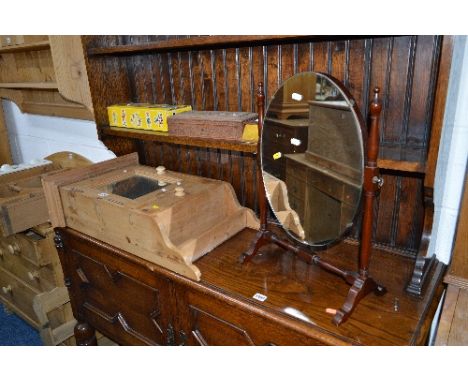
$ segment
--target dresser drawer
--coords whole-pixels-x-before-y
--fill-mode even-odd
[[[37,329],[39,325],[37,317],[33,309],[33,300],[36,295],[40,293],[37,289],[33,288],[20,280],[11,273],[0,267],[0,300],[9,308],[19,315]]]
[[[294,210],[298,215],[302,225],[305,221],[305,203],[303,199],[299,199],[293,196],[289,198],[289,204],[292,210]]]
[[[29,230],[23,233],[13,235],[5,239],[8,241],[7,248],[10,253],[15,255],[24,257],[37,266],[43,266],[52,263],[52,251],[56,251],[49,241],[49,240],[31,230]]]
[[[304,182],[306,182],[307,178],[307,167],[301,164],[297,163],[297,161],[291,159],[286,157],[286,174],[287,178],[294,177],[303,181]]]
[[[32,287],[40,291],[49,291],[55,287],[55,279],[53,269],[49,266],[38,266],[26,258],[18,255],[11,254],[7,249],[0,247],[0,267],[1,267],[14,275]]]
[[[339,201],[343,201],[344,197],[344,182],[333,177],[311,168],[310,167],[308,177],[308,184],[334,199]]]
[[[292,177],[288,175],[286,181],[288,192],[288,197],[303,200],[305,199],[306,187],[305,181],[303,178],[302,180],[295,177]]]
[[[323,345],[327,344],[318,338],[307,337],[287,327],[279,325],[271,319],[256,314],[238,306],[232,306],[205,295],[187,290],[185,301],[179,298],[179,303],[187,304],[180,308],[180,312],[184,312],[185,324],[186,345],[210,345],[233,346],[260,345]],[[232,314],[233,310],[237,313]]]

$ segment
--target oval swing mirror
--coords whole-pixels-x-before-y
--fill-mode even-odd
[[[304,244],[315,247],[326,246],[337,240],[351,228],[360,204],[363,181],[364,158],[363,127],[362,118],[352,98],[339,82],[328,75],[312,72],[298,73],[284,82],[271,99],[265,115],[261,140],[261,153],[263,180],[265,185],[267,198],[276,217],[288,234]]]

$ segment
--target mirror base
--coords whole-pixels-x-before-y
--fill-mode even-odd
[[[333,323],[338,326],[347,320],[350,316],[356,307],[360,300],[373,291],[375,295],[380,296],[384,295],[387,291],[386,288],[378,284],[370,277],[365,278],[357,277],[354,281],[349,291],[345,302],[342,307],[338,310],[332,320]]]
[[[247,251],[242,254],[239,260],[243,264],[248,262],[259,253],[260,248],[268,244],[275,244],[284,249],[290,251],[296,255],[304,261],[310,264],[317,264],[316,260],[317,256],[312,252],[305,251],[299,248],[285,240],[281,239],[275,234],[267,229],[261,229],[257,234]]]
[[[379,296],[383,295],[387,292],[385,287],[378,284],[370,277],[364,277],[358,273],[341,269],[322,259],[317,254],[301,249],[287,241],[280,238],[275,234],[267,229],[261,229],[257,234],[247,251],[240,256],[239,261],[243,264],[248,262],[259,253],[260,248],[268,244],[275,244],[282,248],[291,252],[307,263],[316,265],[321,268],[342,278],[351,286],[344,304],[337,312],[332,320],[333,323],[338,326],[349,318],[359,302],[363,298],[368,294],[372,292]]]

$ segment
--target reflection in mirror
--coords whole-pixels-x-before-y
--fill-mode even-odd
[[[359,119],[353,107],[354,101],[349,98],[335,80],[323,74],[308,72],[298,74],[287,80],[274,95],[267,109],[262,132],[261,156],[264,182],[268,200],[277,218],[287,232],[296,239],[311,246],[324,246],[336,240],[351,227],[359,205],[363,180],[364,153],[362,134]]]

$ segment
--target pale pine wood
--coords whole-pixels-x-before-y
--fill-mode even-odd
[[[23,231],[35,225],[47,222],[48,218],[47,208],[42,190],[40,176],[46,172],[59,168],[52,165],[47,165],[6,174],[0,176],[0,234],[4,236],[8,236],[18,232]]]
[[[39,294],[40,292],[18,278],[10,272],[0,267],[0,302],[4,304],[37,329],[39,328],[39,324],[32,307],[32,301],[35,295]],[[5,294],[2,288],[5,287],[11,287],[11,292]]]
[[[166,171],[162,174],[153,168],[137,165],[138,159],[136,155],[129,155],[93,165],[83,169],[75,169],[44,177],[43,182],[53,224],[61,224],[78,230],[194,280],[200,280],[200,272],[193,262],[241,230],[246,227],[258,228],[258,222],[252,210],[240,206],[232,187],[226,182]],[[132,200],[113,193],[110,184],[134,177],[139,176],[156,181],[166,183],[166,191],[156,190]],[[183,187],[183,196],[174,195],[177,187]]]
[[[263,178],[268,199],[277,218],[285,229],[292,232],[300,239],[305,240],[305,233],[298,215],[296,211],[291,208],[289,203],[288,190],[286,184],[281,180],[264,171],[263,174]]]
[[[455,346],[464,346],[468,345],[468,290],[459,288],[449,284],[446,293],[443,310],[441,316],[435,343],[435,345],[442,346],[450,345]]]
[[[47,157],[54,163],[46,165],[5,174],[0,176],[0,234],[7,236],[23,231],[37,225],[47,222],[49,219],[49,215],[42,187],[41,178],[44,174],[70,168],[80,167],[92,163],[85,158],[77,154],[69,152],[60,152]]]
[[[460,209],[456,233],[455,238],[455,242],[452,254],[451,264],[444,281],[450,284],[463,288],[468,289],[468,168],[465,175],[464,190],[460,205]],[[468,316],[468,311],[466,313]]]
[[[48,220],[48,216],[47,207],[45,203],[44,197],[41,191],[37,190],[37,195],[26,194],[21,198],[14,199],[2,204],[1,221],[2,219],[1,230],[4,236],[23,231],[35,225],[43,223]],[[29,192],[29,190],[25,190],[24,192]]]
[[[5,49],[11,48],[20,50],[25,47],[33,46],[36,44],[43,43],[47,40],[47,36],[43,35],[2,35],[0,38],[0,48]]]
[[[42,178],[42,182],[50,220],[53,227],[65,227],[66,224],[61,202],[59,187],[84,179],[102,174],[112,170],[130,165],[138,164],[138,156],[135,152],[118,158],[105,161],[93,165],[92,168],[83,168],[69,169],[62,172],[61,173],[51,174]]]
[[[82,43],[80,36],[53,36],[49,36],[52,58],[56,77],[59,91],[63,97],[69,100],[84,105],[93,114],[93,108],[89,86]]]
[[[451,330],[448,341],[448,345],[468,345],[468,290],[464,289],[460,289],[458,297],[457,304],[454,314],[453,321],[452,320]]]
[[[35,167],[17,171],[3,174],[0,177],[0,186],[4,185],[8,183],[17,181],[22,180],[36,176],[52,171],[57,170],[57,167],[53,164],[48,164]]]
[[[58,152],[48,156],[45,159],[52,161],[63,169],[82,167],[87,166],[93,163],[93,162],[86,158],[78,154],[66,151]]]
[[[94,119],[88,81],[86,72],[84,55],[79,36],[53,36],[52,41],[46,36],[10,36],[16,42],[2,49],[2,65],[0,65],[0,98],[9,99],[16,103],[22,112],[34,114],[57,116],[90,120]],[[17,39],[22,44],[17,44]]]
[[[457,228],[450,267],[444,280],[448,285],[444,304],[442,312],[436,340],[436,345],[468,345],[468,168],[465,173],[464,191],[461,202]]]
[[[0,238],[0,266],[34,288],[42,292],[52,289],[56,284],[56,280],[54,276],[54,273],[51,267],[43,267],[38,265],[34,262],[18,253],[12,254],[9,249],[9,245],[17,243],[14,236],[7,238]],[[34,278],[30,279],[30,275],[34,275]],[[23,250],[27,250],[27,248],[23,248]]]
[[[33,300],[33,308],[37,316],[40,327],[39,332],[44,345],[54,346],[62,343],[74,335],[74,331],[73,330],[76,323],[75,319],[68,320],[56,328],[53,329],[49,321],[48,313],[66,304],[70,300],[67,288],[63,287],[56,287],[48,292],[42,293],[35,296]]]
[[[21,89],[58,89],[58,87],[57,83],[53,82],[13,82],[9,83],[0,83],[0,88]]]
[[[48,39],[45,39],[45,40],[34,42],[16,45],[5,46],[0,48],[0,54],[3,53],[19,52],[28,51],[33,51],[47,49],[51,46]]]
[[[0,98],[8,99],[15,103],[21,111],[25,113],[73,118],[93,120],[90,111],[80,104],[70,102],[66,100],[56,91],[45,89],[23,89],[1,88],[0,86]]]
[[[449,285],[446,291],[445,298],[439,324],[437,329],[437,333],[435,343],[436,346],[441,346],[448,345],[448,340],[450,333],[451,327],[456,306],[459,293],[459,288]]]

